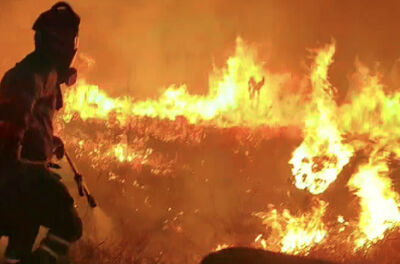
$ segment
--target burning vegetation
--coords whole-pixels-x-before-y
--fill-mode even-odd
[[[88,227],[87,235],[75,251],[76,259],[84,262],[91,258],[110,264],[114,258],[138,261],[129,263],[196,263],[209,252],[232,246],[248,246],[284,253],[318,257],[340,262],[356,262],[393,263],[393,259],[400,260],[400,255],[394,249],[389,260],[381,257],[395,247],[400,217],[397,172],[400,155],[399,141],[400,135],[400,93],[386,87],[381,76],[358,61],[346,99],[340,105],[336,99],[336,90],[329,81],[329,67],[334,63],[335,43],[331,43],[314,50],[309,72],[303,76],[288,72],[277,73],[268,70],[268,65],[259,61],[256,50],[238,38],[235,51],[222,69],[215,69],[210,76],[208,93],[204,95],[191,95],[185,85],[167,87],[157,99],[137,100],[128,96],[113,98],[100,88],[81,79],[75,87],[64,94],[66,108],[58,116],[57,128],[66,142],[66,146],[85,172],[88,182],[110,222],[101,240],[95,237],[103,232]],[[85,222],[95,221],[87,214]]]

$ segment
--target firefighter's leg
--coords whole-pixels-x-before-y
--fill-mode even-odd
[[[5,255],[5,263],[11,264],[16,263],[23,263],[22,261],[28,257],[32,251],[32,248],[36,238],[39,229],[39,225],[30,224],[29,219],[23,219],[24,221],[17,230],[9,231],[9,240]]]
[[[70,243],[77,241],[82,236],[82,223],[74,206],[74,202],[67,189],[60,181],[58,176],[47,171],[44,178],[43,176],[37,186],[43,193],[39,197],[40,210],[43,214],[38,214],[39,223],[49,229],[48,235],[43,239],[38,250],[34,254],[45,252],[50,255],[54,259],[67,255]]]
[[[55,259],[62,257],[67,256],[69,247],[71,243],[77,241],[81,237],[82,233],[82,224],[80,219],[74,207],[73,206],[69,207],[61,208],[58,212],[54,212],[54,218],[49,221],[48,219],[44,219],[43,224],[50,229],[46,237],[42,240],[38,251],[44,251],[51,255]]]
[[[39,228],[39,224],[33,215],[28,211],[34,210],[33,205],[31,202],[33,199],[27,195],[29,187],[29,181],[25,181],[24,174],[20,174],[20,167],[16,166],[16,167],[11,166],[7,167],[3,165],[0,170],[1,175],[0,194],[0,205],[2,228],[4,233],[8,238],[8,243],[5,254],[6,263],[21,263],[21,260],[27,257],[32,252],[32,248],[36,238]]]

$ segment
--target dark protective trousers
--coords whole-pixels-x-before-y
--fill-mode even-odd
[[[1,166],[0,183],[0,236],[4,235],[9,237],[9,242],[6,253],[7,257],[15,259],[22,259],[26,257],[30,254],[40,226],[44,226],[48,228],[51,233],[69,242],[73,242],[79,239],[82,234],[82,223],[75,208],[73,199],[57,174],[50,171],[42,165],[24,164],[20,164],[15,165]]]

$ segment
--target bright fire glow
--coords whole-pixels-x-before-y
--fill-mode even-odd
[[[309,190],[312,194],[319,194],[324,192],[333,181],[335,181],[342,169],[348,162],[353,153],[352,147],[342,143],[342,137],[337,124],[337,107],[332,97],[332,88],[327,80],[328,73],[328,68],[332,61],[335,50],[334,43],[327,46],[318,53],[315,59],[311,74],[311,78],[312,92],[310,102],[307,106],[304,134],[305,134],[303,143],[294,151],[293,156],[289,163],[293,165],[293,173],[295,177],[296,188]]]
[[[302,131],[303,141],[294,151],[290,160],[295,185],[299,190],[306,191],[315,196],[324,193],[340,175],[346,165],[361,152],[368,157],[368,162],[358,166],[347,185],[350,191],[354,191],[360,202],[359,222],[355,226],[348,224],[353,221],[340,215],[334,218],[333,222],[346,225],[346,230],[351,229],[354,249],[370,248],[371,244],[384,238],[385,234],[400,224],[399,195],[394,191],[389,174],[390,170],[389,159],[400,157],[399,139],[400,135],[400,92],[386,93],[378,75],[372,75],[367,68],[359,63],[350,88],[347,101],[339,106],[334,99],[335,90],[329,82],[328,73],[335,51],[334,43],[317,50],[311,69],[310,76],[296,78],[290,73],[272,73],[265,69],[265,63],[258,63],[255,51],[238,39],[234,55],[228,59],[225,67],[212,73],[209,79],[209,92],[205,95],[194,95],[189,93],[186,86],[170,86],[156,99],[137,101],[130,97],[112,98],[97,86],[80,80],[75,88],[65,94],[65,108],[61,118],[62,128],[74,120],[80,120],[82,125],[87,121],[105,123],[108,131],[99,136],[96,143],[82,145],[75,134],[67,143],[76,147],[77,156],[89,155],[92,159],[94,166],[100,167],[114,160],[121,163],[133,164],[135,169],[140,170],[144,164],[154,165],[153,174],[166,174],[174,164],[174,159],[164,160],[143,143],[143,138],[161,138],[168,143],[170,138],[186,141],[190,144],[200,144],[204,137],[203,127],[211,126],[218,128],[236,127],[246,128],[294,126]],[[270,250],[305,255],[316,245],[325,243],[331,231],[325,217],[330,206],[319,197],[314,197],[317,202],[306,211],[294,214],[287,208],[279,208],[256,214],[265,226],[271,229],[271,233],[260,232],[254,241],[256,245]],[[134,129],[139,136],[133,139],[128,135],[129,129]],[[228,244],[221,244],[215,250],[223,249]],[[349,241],[347,236],[342,241]]]
[[[356,191],[356,195],[360,197],[361,209],[362,209],[359,222],[359,226],[361,234],[356,241],[356,249],[359,249],[367,245],[371,242],[375,242],[383,238],[386,231],[400,225],[400,212],[399,208],[400,204],[399,196],[392,188],[392,181],[387,176],[389,169],[385,161],[384,157],[378,157],[381,159],[373,159],[374,157],[366,164],[360,166],[359,170],[350,180],[348,184],[349,188]]]
[[[113,99],[109,97],[95,85],[89,85],[84,81],[80,81],[75,89],[70,90],[65,96],[64,121],[69,122],[76,111],[84,121],[91,118],[107,120],[111,112],[115,114],[117,120],[123,124],[132,116],[143,116],[155,118],[174,120],[179,116],[183,116],[191,123],[196,123],[207,121],[222,127],[239,125],[253,127],[263,125],[275,126],[294,125],[300,125],[302,121],[302,111],[295,110],[301,96],[284,97],[286,90],[281,88],[290,81],[290,74],[273,74],[263,69],[262,64],[256,64],[256,52],[244,45],[241,39],[238,39],[235,55],[228,59],[226,68],[222,70],[217,70],[210,76],[209,83],[210,88],[207,95],[193,95],[189,94],[185,85],[179,87],[171,86],[156,100],[150,100],[134,102],[133,98],[126,97]]]
[[[327,232],[322,218],[324,215],[327,205],[324,201],[319,200],[309,213],[298,216],[293,215],[285,208],[280,214],[277,209],[273,209],[269,212],[265,213],[257,213],[256,216],[260,217],[265,225],[271,227],[272,232],[266,240],[267,241],[259,240],[262,242],[263,248],[275,251],[279,251],[292,254],[296,254],[307,253],[310,248],[319,243],[321,243],[326,236]]]

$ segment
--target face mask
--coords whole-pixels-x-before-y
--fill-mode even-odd
[[[55,66],[59,74],[60,84],[65,83],[68,85],[73,85],[76,81],[77,72],[76,69],[70,67],[74,60],[76,55],[79,41],[77,36],[73,37],[68,36],[68,34],[64,35],[53,34],[49,33],[38,33],[37,40],[37,48],[43,56],[47,57],[50,63]]]
[[[69,68],[67,74],[66,73],[64,83],[68,86],[72,86],[76,83],[77,79],[77,70],[74,68]]]

